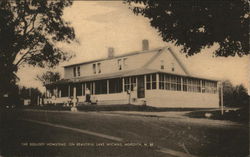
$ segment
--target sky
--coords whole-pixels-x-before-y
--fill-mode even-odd
[[[204,77],[220,79],[224,80],[227,79],[231,81],[234,85],[241,84],[248,88],[248,92],[250,93],[250,56],[241,57],[213,57],[212,53],[218,46],[216,45],[208,49],[204,49],[198,54],[187,58],[184,54],[180,53],[180,47],[177,47],[170,43],[167,43],[162,40],[157,30],[150,26],[149,20],[141,16],[134,15],[127,5],[122,3],[122,1],[74,1],[72,6],[65,9],[63,17],[66,21],[70,22],[75,29],[76,37],[79,43],[73,43],[69,44],[61,43],[57,44],[58,47],[67,52],[76,56],[68,62],[61,63],[56,69],[63,74],[63,70],[62,65],[65,65],[87,61],[95,59],[107,57],[107,51],[108,47],[113,47],[116,55],[137,51],[142,49],[141,41],[144,39],[148,39],[150,48],[154,48],[166,46],[170,46],[186,66],[190,73],[193,74]],[[19,85],[30,87],[37,87],[43,91],[45,91],[41,83],[35,79],[36,75],[46,71],[48,69],[35,68],[33,67],[25,66],[20,68],[18,75],[20,79]]]

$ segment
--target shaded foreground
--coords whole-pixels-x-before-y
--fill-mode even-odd
[[[161,147],[199,156],[224,156],[241,157],[248,155],[249,142],[248,127],[216,126],[202,125],[202,123],[184,122],[178,121],[178,118],[167,118],[151,117],[115,114],[111,112],[79,112],[75,113],[64,111],[43,111],[21,110],[1,110],[1,155],[4,156],[150,156],[148,157],[172,156],[170,155],[161,153],[157,151]],[[121,146],[107,146],[107,144],[115,141],[79,133],[68,130],[41,125],[21,120],[28,119],[51,123],[100,133],[121,138],[126,142],[149,144],[146,146],[133,146],[129,147]],[[42,143],[65,143],[67,146],[26,146],[26,143],[30,144],[33,143],[37,144]],[[91,143],[96,146],[76,146],[75,143]],[[105,143],[103,147],[101,143]]]

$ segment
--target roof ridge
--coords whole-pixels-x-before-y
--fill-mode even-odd
[[[102,58],[94,60],[87,61],[83,62],[75,63],[76,64],[71,64],[63,66],[64,67],[69,67],[79,65],[86,64],[94,62],[97,62],[105,60],[109,60],[121,57],[125,57],[127,56],[139,54],[143,53],[147,53],[155,51],[166,48],[167,47],[169,46],[163,46],[165,47],[160,47],[152,49],[147,50],[135,51],[134,51],[127,53],[115,56],[111,58],[107,58],[106,56],[106,58]]]

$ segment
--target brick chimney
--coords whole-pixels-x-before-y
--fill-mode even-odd
[[[114,56],[114,48],[113,47],[109,47],[108,50],[108,58],[113,58]]]
[[[147,39],[143,39],[145,40],[142,40],[142,50],[144,51],[149,50],[149,41]]]

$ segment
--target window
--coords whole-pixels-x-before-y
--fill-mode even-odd
[[[118,59],[118,69],[121,70],[122,70],[122,60],[120,59]]]
[[[156,89],[156,74],[149,74],[147,75],[146,76],[146,89]]]
[[[129,90],[133,91],[134,89],[135,86],[136,88],[136,77],[128,77],[124,78],[125,87],[125,91]]]
[[[127,58],[123,58],[123,65],[125,69],[128,65],[127,64]]]
[[[164,89],[164,74],[160,73],[159,76],[159,89]]]
[[[171,70],[174,71],[175,71],[175,67],[174,63],[171,63]]]
[[[82,84],[79,83],[75,85],[76,89],[76,96],[82,96],[83,92],[82,94]]]
[[[133,92],[134,88],[135,86],[136,88],[136,77],[131,77],[131,89]]]
[[[96,81],[95,84],[95,94],[107,94],[107,80],[98,80],[100,81]]]
[[[172,89],[170,88],[171,86],[171,79],[170,75],[168,75],[164,74],[164,76],[165,88],[163,89],[168,90]]]
[[[183,91],[196,92],[201,92],[201,88],[200,81],[199,79],[191,78],[183,78]]]
[[[98,71],[98,73],[101,73],[101,63],[97,63]]]
[[[130,83],[131,85],[130,81],[130,77],[126,77],[125,79],[124,77],[124,81],[125,91],[131,90],[130,89]]]
[[[217,91],[217,83],[215,81],[203,80],[202,81],[202,93],[216,93]]]
[[[147,75],[146,76],[146,89],[151,89],[151,75],[149,74]]]
[[[66,85],[61,85],[63,86],[59,86],[58,88],[61,92],[61,97],[68,97],[68,86]]]
[[[159,61],[161,62],[160,65],[161,63],[160,68],[162,69],[166,68],[164,66],[164,60]]]
[[[77,67],[77,73],[79,77],[80,75],[80,66]]]
[[[152,74],[151,77],[152,75],[152,89],[156,89],[156,74]]]
[[[109,82],[109,93],[118,93],[122,92],[122,79],[118,78],[114,78],[116,79],[110,79]]]
[[[177,90],[180,91],[182,90],[181,87],[182,86],[181,81],[181,77],[179,75],[177,78]]]
[[[93,64],[92,67],[94,75],[95,73],[96,75],[96,64]]]
[[[76,77],[76,67],[73,67],[73,77]]]
[[[181,78],[182,77],[173,75],[161,74],[160,72],[159,77],[159,89],[172,90],[177,91],[181,91]]]

